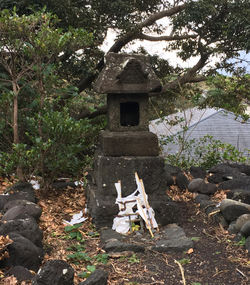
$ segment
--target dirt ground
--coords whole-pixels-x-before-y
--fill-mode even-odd
[[[71,216],[85,208],[85,201],[84,190],[81,186],[76,189],[71,188],[60,190],[53,189],[45,197],[41,191],[37,191],[38,204],[43,210],[39,225],[44,231],[44,248],[46,252],[44,262],[55,259],[62,259],[73,265],[75,272],[75,285],[84,280],[83,275],[90,272],[94,268],[101,268],[108,272],[108,285],[149,284],[165,284],[174,285],[178,284],[195,285],[207,285],[250,284],[250,259],[248,254],[241,243],[236,244],[233,240],[234,236],[230,235],[215,222],[212,217],[207,217],[194,202],[192,195],[175,190],[173,197],[180,206],[180,221],[179,226],[183,228],[187,236],[193,240],[195,246],[187,252],[166,254],[156,252],[148,250],[144,253],[131,254],[127,256],[123,254],[116,256],[107,256],[100,243],[99,233],[94,228],[89,217],[80,228],[67,232],[63,220],[70,220]],[[13,277],[3,277],[0,284],[19,284]],[[138,242],[132,234],[128,236],[128,240]],[[147,231],[145,238],[150,240],[150,235]],[[6,271],[2,269],[2,276]],[[0,190],[4,191],[3,184]],[[29,284],[23,282],[22,285]],[[152,239],[152,243],[156,241]]]

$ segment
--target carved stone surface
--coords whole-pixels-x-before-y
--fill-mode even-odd
[[[93,174],[94,182],[98,187],[98,191],[100,194],[117,196],[117,194],[114,183],[117,183],[118,180],[121,180],[122,188],[122,193],[123,197],[127,196],[137,189],[137,186],[135,180],[135,172],[139,173],[138,174],[139,178],[143,180],[146,192],[149,195],[153,194],[156,195],[166,195],[166,190],[168,190],[166,175],[164,168],[164,158],[157,156],[146,156],[138,157],[140,156],[120,157],[111,157],[103,156],[100,152],[95,154],[94,165],[94,172]]]
[[[94,90],[99,93],[107,93],[105,94],[114,93],[144,93],[157,92],[161,91],[161,84],[150,65],[148,58],[143,55],[133,55],[112,53],[108,53],[105,58],[106,62],[105,68],[103,69],[94,86]]]
[[[148,108],[148,94],[119,94],[119,96],[116,94],[108,94],[107,97],[108,119],[108,129],[111,131],[149,131]],[[122,110],[122,104],[128,104],[128,110]],[[137,103],[138,105],[138,110],[133,110],[133,106]],[[136,120],[135,116],[138,116],[138,122],[132,123]],[[130,120],[133,122],[129,123],[129,121]]]
[[[100,136],[100,148],[104,156],[158,156],[159,153],[158,140],[156,135],[150,132],[119,132],[101,131]]]

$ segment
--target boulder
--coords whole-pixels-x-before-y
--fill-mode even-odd
[[[34,232],[39,230],[39,227],[36,221],[33,217],[28,217],[30,218],[22,219],[18,219],[9,221],[5,223],[0,223],[0,235],[5,235],[9,233],[14,231],[19,233],[19,232],[30,229],[33,233]]]
[[[62,260],[53,260],[45,263],[45,264],[39,271],[32,281],[32,285],[74,285],[74,270],[71,265],[69,265],[66,261]]]
[[[179,172],[178,174],[177,172],[176,178],[176,182],[177,184],[180,189],[180,190],[184,190],[188,188],[189,181],[185,174],[183,172]]]
[[[195,203],[198,204],[199,204],[203,201],[210,201],[211,200],[210,196],[204,194],[200,194],[196,193],[198,194],[195,196]]]
[[[86,280],[78,284],[79,285],[105,285],[107,284],[108,274],[104,270],[100,269],[96,269]]]
[[[250,192],[249,190],[235,189],[234,190],[230,190],[227,194],[227,198],[230,199],[244,203],[250,204]]]
[[[230,164],[222,163],[221,164],[217,164],[217,165],[208,170],[208,173],[217,173],[221,172],[234,171],[239,173],[241,172],[240,170],[236,168],[236,170],[234,167],[234,170]]]
[[[197,179],[194,179],[188,183],[188,187],[187,187],[189,192],[198,192],[199,189],[206,184],[204,180],[205,179],[199,178],[195,178]]]
[[[231,167],[234,168],[238,169],[241,173],[244,173],[248,176],[250,176],[250,165],[242,164],[231,164]]]
[[[191,166],[189,170],[191,175],[195,178],[193,179],[200,178],[205,179],[207,175],[207,172],[201,167],[199,167]]]
[[[115,239],[121,241],[122,241],[123,238],[121,234],[120,234],[114,230],[110,229],[105,229],[100,232],[100,237],[101,243],[105,243],[109,240],[111,239]]]
[[[36,273],[39,269],[40,262],[39,251],[38,249],[32,242],[18,234],[14,233],[16,234],[9,235],[12,240],[14,242],[7,246],[7,247],[9,254],[9,258],[6,258],[0,261],[0,268],[18,266],[22,266],[28,269],[28,270],[32,270]]]
[[[250,235],[247,239],[246,237],[245,244],[245,248],[248,252],[249,255],[250,253]]]
[[[23,267],[24,266],[14,266],[5,274],[8,276],[14,276],[19,282],[26,281],[31,281],[34,277],[34,276],[28,269]]]
[[[248,221],[250,221],[250,214],[244,214],[242,215],[237,219],[235,224],[237,232],[241,230],[242,226]]]
[[[8,202],[4,207],[5,215],[3,216],[7,215],[8,212],[13,208],[18,206],[26,208],[25,209],[25,211],[27,215],[32,216],[37,220],[39,219],[42,213],[42,209],[39,206],[32,202],[25,200],[15,200]],[[3,218],[4,221],[4,216]],[[8,220],[10,220],[9,218]]]
[[[242,176],[242,177],[237,178],[227,181],[220,183],[219,188],[222,190],[230,190],[239,189],[246,190],[250,190],[250,177],[246,176]]]
[[[223,211],[227,206],[232,205],[238,205],[243,206],[249,209],[250,211],[250,205],[245,203],[243,203],[230,199],[225,199],[221,201],[220,205],[220,209],[223,213]]]
[[[236,221],[241,215],[245,214],[249,214],[250,212],[250,210],[244,206],[235,204],[233,204],[226,207],[226,208],[222,210],[223,217],[227,220],[231,222],[234,221]]]
[[[216,173],[211,176],[208,177],[208,182],[217,184],[222,182],[238,178],[245,177],[246,177],[246,175],[234,170],[232,170],[230,171],[220,172]]]
[[[127,251],[140,252],[144,252],[145,250],[144,246],[138,244],[132,243],[125,243],[115,239],[111,239],[110,241],[109,239],[107,243],[106,243],[104,248],[106,252],[122,252]]]
[[[188,250],[191,248],[193,248],[193,243],[191,239],[186,237],[187,238],[177,239],[173,239],[169,240],[161,239],[160,240],[156,242],[154,246],[152,246],[152,250],[160,252],[183,252]]]
[[[155,218],[158,224],[162,226],[165,226],[172,223],[177,223],[179,222],[180,212],[179,206],[174,202],[168,201],[168,196],[162,197],[157,198],[157,196],[153,198],[156,200],[149,200],[150,206],[154,209],[155,213]]]
[[[236,227],[236,221],[234,221],[229,224],[228,229],[227,229],[229,234],[236,234],[238,231]],[[239,216],[238,220],[240,218]]]
[[[244,237],[246,237],[250,236],[250,221],[247,221],[242,227],[240,231]]]
[[[207,183],[197,190],[199,193],[209,195],[214,195],[217,191],[218,190],[217,186],[213,183]]]
[[[165,164],[165,171],[172,176],[177,176],[178,173],[182,173],[181,167],[180,169],[179,167],[168,164]]]

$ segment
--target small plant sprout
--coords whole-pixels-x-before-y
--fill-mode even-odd
[[[140,263],[140,259],[137,258],[136,254],[134,254],[129,258],[129,262],[132,263]]]
[[[90,276],[96,269],[94,265],[90,266],[92,265],[88,265],[87,267],[87,271],[84,271],[78,274],[79,277],[82,278],[86,278]]]
[[[190,263],[190,260],[185,258],[181,259],[183,260],[178,260],[178,261],[181,265],[185,265]]]

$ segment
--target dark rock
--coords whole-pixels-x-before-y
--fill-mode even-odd
[[[234,171],[240,173],[240,170],[236,169],[233,169],[231,166],[231,165],[224,163],[220,163],[222,164],[218,164],[207,171],[210,173],[217,173],[221,172]]]
[[[227,229],[229,234],[236,234],[238,231],[236,227],[236,221],[234,221],[230,223],[228,227],[228,229]]]
[[[209,200],[211,201],[207,200],[202,200],[200,204],[201,209],[205,210],[207,208],[211,206],[217,206],[218,202],[213,201]]]
[[[242,227],[240,231],[244,237],[246,237],[250,236],[250,221],[247,221]]]
[[[227,198],[230,199],[244,203],[250,204],[250,191],[248,190],[236,189],[234,190],[230,190],[227,194]]]
[[[100,232],[100,237],[101,243],[106,243],[106,241],[112,239],[116,239],[120,241],[123,239],[122,235],[115,231],[111,229],[105,229]]]
[[[166,226],[166,225],[179,222],[180,214],[180,209],[178,205],[174,202],[168,201],[168,196],[163,197],[159,197],[159,199],[158,200],[156,195],[155,200],[149,200],[150,206],[154,209],[155,213],[155,218],[158,224],[162,226]]]
[[[236,171],[225,171],[227,172],[222,172],[216,173],[213,175],[208,177],[208,182],[217,184],[223,182],[238,178],[245,177],[246,177],[246,175]]]
[[[242,241],[243,237],[244,237],[240,231],[239,233],[237,233],[234,239],[234,242],[238,243],[238,242]]]
[[[100,269],[96,269],[86,280],[78,284],[81,285],[105,285],[107,284],[108,274],[104,270]]]
[[[12,276],[16,277],[16,278],[19,282],[24,281],[31,281],[34,277],[34,276],[28,269],[23,267],[24,266],[14,266],[5,274],[8,276]]]
[[[197,194],[195,198],[195,202],[196,204],[200,204],[202,200],[203,201],[210,201],[211,199],[208,195],[202,194]]]
[[[218,189],[216,185],[212,183],[208,183],[204,185],[200,188],[198,190],[199,193],[208,195],[212,195],[216,193]]]
[[[247,239],[246,237],[245,244],[245,249],[248,250],[248,254],[250,254],[250,237],[248,237]]]
[[[206,184],[204,180],[205,179],[200,178],[196,178],[189,182],[188,187],[188,191],[191,192],[198,192],[199,189]]]
[[[177,176],[178,173],[182,173],[183,171],[179,167],[168,164],[165,164],[165,171],[172,176]]]
[[[250,165],[242,164],[231,164],[232,169],[233,168],[237,168],[241,173],[244,173],[248,176],[250,176]]]
[[[34,231],[32,232],[38,231],[39,227],[36,221],[33,217],[29,217],[31,218],[23,219],[18,219],[9,221],[5,223],[0,223],[0,235],[5,235],[9,233],[14,231],[19,233],[20,232],[25,230],[29,230]]]
[[[223,228],[228,227],[228,223],[226,219],[222,216],[221,221],[220,219],[220,223]]]
[[[39,261],[39,251],[38,249],[32,242],[18,234],[12,234],[10,237],[13,241],[14,242],[7,246],[9,254],[9,258],[6,258],[0,261],[0,267],[4,268],[5,267],[22,266],[26,268],[35,272],[37,272],[38,271],[40,262]]]
[[[236,230],[239,231],[240,231],[243,225],[248,221],[250,221],[250,214],[244,214],[240,216],[236,221]]]
[[[144,252],[145,250],[145,249],[142,245],[131,243],[126,243],[119,241],[115,239],[108,241],[105,245],[105,251],[108,252],[120,252],[127,251],[140,252]]]
[[[191,175],[195,178],[193,179],[200,178],[205,179],[207,175],[207,172],[201,167],[199,167],[191,166],[189,170]]]
[[[174,185],[174,180],[172,176],[168,173],[166,173],[166,177],[167,185],[169,186]]]
[[[14,231],[7,234],[11,235],[13,233],[17,233],[26,238],[35,244],[37,247],[42,248],[43,248],[42,240],[43,238],[43,233],[42,229],[39,228],[35,231],[28,229],[16,232],[17,231]]]
[[[18,219],[19,216],[20,218],[20,215],[27,215],[26,208],[22,206],[16,206],[12,208],[3,215],[2,220],[3,221],[8,221]]]
[[[26,208],[27,215],[32,216],[37,220],[40,218],[42,211],[40,207],[34,203],[26,200],[15,200],[8,202],[4,207],[4,211],[6,212],[10,210],[12,208],[16,206],[22,206]]]
[[[17,199],[22,200],[26,200],[35,203],[35,197],[34,190],[31,184],[29,183],[18,183],[11,187],[6,190],[7,194],[8,195],[0,195],[0,210],[2,210],[6,204],[10,201],[17,200]]]
[[[225,199],[221,201],[220,205],[220,209],[223,213],[223,211],[227,206],[232,205],[238,205],[243,206],[249,209],[250,211],[250,205],[245,203],[240,202],[233,200],[229,199]]]
[[[189,181],[185,174],[183,173],[178,173],[176,177],[176,182],[178,186],[181,189],[179,190],[184,190],[188,188]]]
[[[184,231],[181,227],[177,226],[170,226],[172,227],[167,227],[163,232],[163,237],[166,239],[174,239],[186,237],[186,235]]]
[[[20,215],[24,215],[26,214],[33,217],[37,220],[39,219],[42,213],[42,211],[40,207],[35,204],[28,201],[20,200],[18,201],[25,201],[19,204],[21,205],[16,204],[18,205],[12,207],[3,215],[2,219],[3,221],[7,221],[17,219]],[[10,201],[13,202],[15,201]]]
[[[230,205],[225,208],[222,212],[223,215],[226,220],[231,221],[229,222],[236,221],[241,215],[245,214],[249,214],[250,212],[250,210],[245,207],[241,205],[233,204],[235,205]]]
[[[62,260],[53,260],[45,263],[45,264],[39,271],[32,281],[32,285],[74,285],[74,270],[71,265],[70,265],[66,262]]]
[[[216,206],[212,205],[207,207],[204,209],[204,210],[207,215],[211,214],[212,213],[217,211],[218,209]]]
[[[247,177],[242,176],[241,178],[237,178],[227,181],[220,183],[219,188],[222,190],[230,190],[239,189],[246,190],[250,190],[250,177],[246,176]]]
[[[184,237],[185,238],[171,239],[169,240],[161,239],[155,243],[156,244],[152,246],[152,250],[160,252],[181,252],[189,250],[189,249],[194,247],[192,240],[190,238]]]
[[[187,250],[193,247],[193,243],[191,239],[187,238],[185,233],[182,228],[181,228],[175,224],[171,225],[169,225],[163,232],[163,238],[159,240],[152,246],[152,250],[154,250],[160,252],[182,252]]]

